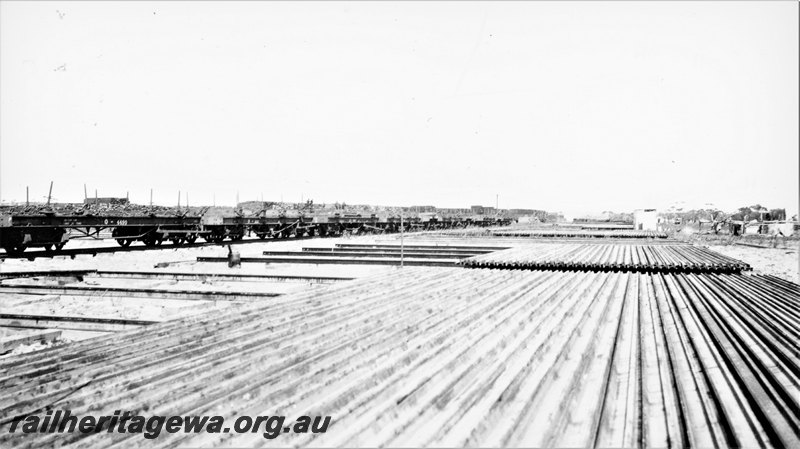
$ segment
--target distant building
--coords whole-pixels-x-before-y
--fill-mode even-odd
[[[657,230],[658,218],[656,209],[638,209],[634,211],[634,230]]]
[[[529,217],[538,221],[546,221],[547,216],[547,212],[543,210],[527,209],[510,209],[506,212],[510,218],[516,218]]]
[[[524,215],[526,216],[522,216],[518,217],[517,222],[521,224],[525,224],[538,223],[540,222],[539,218],[534,216],[528,215]]]

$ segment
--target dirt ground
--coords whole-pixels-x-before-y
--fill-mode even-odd
[[[708,248],[721,254],[741,260],[749,264],[753,267],[753,272],[759,274],[769,274],[795,283],[800,284],[800,255],[797,248],[761,248],[733,244],[735,245],[709,245]]]
[[[741,260],[751,265],[754,273],[773,275],[800,285],[800,239],[797,235],[789,237],[777,237],[768,235],[752,234],[741,236],[735,236],[725,233],[715,234],[709,233],[681,232],[670,237],[699,246],[703,246],[727,256]]]

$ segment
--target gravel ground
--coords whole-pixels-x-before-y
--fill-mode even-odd
[[[790,249],[770,248],[760,248],[737,245],[711,245],[707,248],[727,256],[739,259],[751,265],[755,273],[773,275],[792,282],[800,284],[800,256],[797,248]]]

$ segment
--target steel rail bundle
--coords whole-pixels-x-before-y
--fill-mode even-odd
[[[284,282],[317,283],[329,283],[353,280],[353,277],[326,276],[314,275],[244,274],[232,274],[228,272],[221,273],[215,272],[185,272],[163,271],[129,271],[111,270],[82,269],[78,270],[47,270],[25,271],[0,271],[0,282],[9,279],[18,279],[35,277],[44,278],[68,278],[82,281],[86,277],[109,278],[148,279],[195,280],[205,281]]]
[[[401,256],[417,259],[462,259],[492,252],[492,250],[482,249],[471,250],[460,247],[435,246],[423,248],[418,247],[406,249],[399,246],[384,245],[355,247],[309,248],[305,247],[300,251],[262,251],[264,256],[286,256],[305,257],[372,258],[397,258]]]
[[[50,314],[0,313],[0,326],[24,329],[43,329],[76,330],[95,332],[119,332],[142,327],[158,323],[159,321],[98,317],[68,316],[54,316]]]
[[[451,254],[472,255],[486,254],[499,249],[508,249],[505,247],[500,247],[491,250],[487,249],[474,249],[476,250],[455,247],[441,246],[436,246],[420,248],[408,247],[404,245],[402,249],[399,245],[383,245],[383,247],[363,246],[365,247],[343,247],[338,244],[334,247],[304,247],[301,251],[316,252],[341,253],[355,254],[376,252],[391,253],[400,253],[401,251],[406,254],[411,254],[435,252],[446,252]]]
[[[268,292],[229,291],[225,290],[218,291],[208,290],[185,290],[153,288],[119,287],[84,285],[40,285],[18,284],[0,284],[0,295],[4,294],[53,295],[90,296],[128,298],[149,298],[195,300],[214,300],[235,301],[260,299],[277,297],[282,293]]]
[[[304,249],[302,252],[294,251],[263,251],[262,254],[266,256],[288,256],[311,257],[337,257],[360,258],[396,258],[401,256],[400,251],[379,251],[361,252],[339,251],[313,251]],[[418,252],[406,254],[404,252],[404,257],[408,257],[430,259],[446,259],[450,260],[467,258],[476,255],[467,253],[455,253],[430,251],[428,252]]]
[[[163,272],[80,270],[76,271],[54,270],[55,271],[15,272],[4,273],[0,280],[0,327],[19,328],[50,328],[107,332],[125,330],[133,326],[140,326],[197,313],[203,313],[242,303],[260,301],[267,303],[275,297],[314,284],[338,282],[349,278],[314,276],[291,276],[219,273],[173,273]],[[150,278],[195,281],[183,283],[172,282],[165,286],[163,282],[155,284],[146,282]],[[26,279],[34,276],[50,280],[49,282]],[[155,321],[135,318],[141,315],[154,317]],[[300,281],[305,285],[291,285]],[[246,283],[234,281],[251,281]]]
[[[417,245],[406,249],[397,245],[369,244],[338,244],[332,248],[304,248],[300,251],[262,251],[263,257],[249,257],[241,258],[240,262],[269,263],[337,264],[433,266],[444,267],[453,267],[458,260],[481,254],[485,254],[493,251],[487,247],[477,247],[471,250],[466,247],[430,246]],[[197,262],[228,262],[226,257],[208,257],[202,256],[197,258]],[[499,246],[495,249],[505,249]]]
[[[399,254],[392,257],[351,257],[309,256],[304,253],[299,252],[294,256],[279,256],[245,257],[240,258],[240,263],[268,263],[310,264],[319,265],[323,264],[344,265],[383,265],[398,266],[402,265],[409,266],[448,267],[454,267],[459,259],[455,258],[447,259],[428,259],[411,256],[401,259]],[[197,258],[197,262],[203,262],[226,263],[230,260],[226,257],[210,257],[202,256]]]
[[[511,248],[507,246],[486,246],[460,245],[432,245],[410,244],[401,246],[405,251],[412,250],[437,250],[460,251],[464,251],[475,252],[484,251],[488,252]],[[396,243],[392,244],[379,244],[336,244],[335,247],[340,250],[347,249],[361,249],[365,248],[387,250],[400,250],[401,245]]]
[[[268,310],[255,305],[148,326],[146,330],[121,333],[0,360],[0,417],[0,446],[37,447],[59,443],[98,446],[142,444],[142,435],[111,432],[9,434],[10,418],[48,407],[72,410],[73,416],[140,409],[159,415],[218,415],[229,418],[246,415],[334,415],[336,432],[280,435],[279,446],[379,446],[674,447],[800,447],[800,286],[763,276],[715,274],[663,274],[441,269],[410,269],[332,286],[324,292],[306,292],[277,297]],[[261,434],[161,433],[159,446],[254,446],[266,444]]]
[[[240,282],[292,282],[325,284],[353,280],[353,277],[343,277],[312,275],[241,274],[205,272],[140,271],[121,271],[98,270],[88,273],[88,277],[110,278],[153,279],[190,280]]]
[[[62,330],[45,329],[41,330],[37,329],[15,330],[10,335],[4,332],[0,328],[0,355],[3,355],[20,346],[35,343],[48,343],[59,339],[62,334]]]
[[[582,223],[577,225],[580,229],[601,230],[613,230],[624,229],[633,230],[635,225],[631,224],[627,224],[601,223],[597,223],[593,224],[589,223]]]
[[[577,271],[691,272],[737,273],[750,270],[749,264],[704,248],[686,245],[608,244],[533,244],[521,245],[510,249],[472,257],[461,261],[464,266],[471,268],[534,269]]]
[[[502,245],[508,247],[534,243],[539,244],[556,244],[571,243],[594,244],[607,244],[611,242],[618,244],[638,244],[659,245],[689,245],[687,241],[674,240],[669,238],[661,239],[617,238],[612,239],[585,237],[548,237],[544,238],[520,237],[495,237],[487,234],[464,237],[451,235],[433,235],[422,233],[416,233],[405,236],[405,242],[413,244],[424,242],[429,244],[448,245],[458,245],[467,242],[477,245]],[[381,239],[394,241],[397,236],[393,235]]]
[[[37,270],[15,271],[0,271],[0,281],[4,279],[24,278],[35,277],[65,277],[74,278],[81,281],[85,275],[98,271],[93,269],[79,269],[77,270],[67,269],[65,270]]]
[[[138,240],[148,247],[158,247],[166,240],[176,245],[193,244],[199,237],[210,243],[220,243],[227,239],[238,242],[251,233],[261,239],[294,237],[335,236],[347,233],[389,233],[400,232],[401,217],[385,217],[352,215],[314,216],[258,216],[254,217],[166,216],[113,216],[73,215],[65,216],[49,213],[37,215],[10,215],[0,216],[0,245],[8,255],[19,255],[30,247],[42,247],[46,252],[62,250],[73,232],[85,237],[100,239],[101,233],[109,232],[120,246],[127,247]],[[510,224],[510,219],[480,219],[449,217],[408,217],[402,223],[406,231],[422,231],[455,228],[484,227]]]
[[[519,237],[552,238],[574,237],[585,238],[628,238],[644,239],[667,238],[667,233],[656,231],[646,231],[622,229],[616,230],[566,229],[539,229],[521,230],[489,230],[490,234],[495,237]]]

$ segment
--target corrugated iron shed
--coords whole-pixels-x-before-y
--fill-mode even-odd
[[[244,415],[333,415],[333,423],[326,434],[285,434],[271,441],[259,434],[161,434],[158,446],[385,446],[668,447],[771,446],[800,447],[800,286],[769,277],[741,275],[612,273],[405,268],[390,275],[338,284],[322,292],[295,293],[229,313],[193,317],[0,361],[0,416],[9,417],[49,407],[71,409],[74,414],[111,414],[115,410],[137,410],[144,414],[221,415],[229,419]],[[82,447],[149,444],[138,435],[112,433],[9,435],[6,424],[0,427],[0,446],[40,447],[62,441]]]

